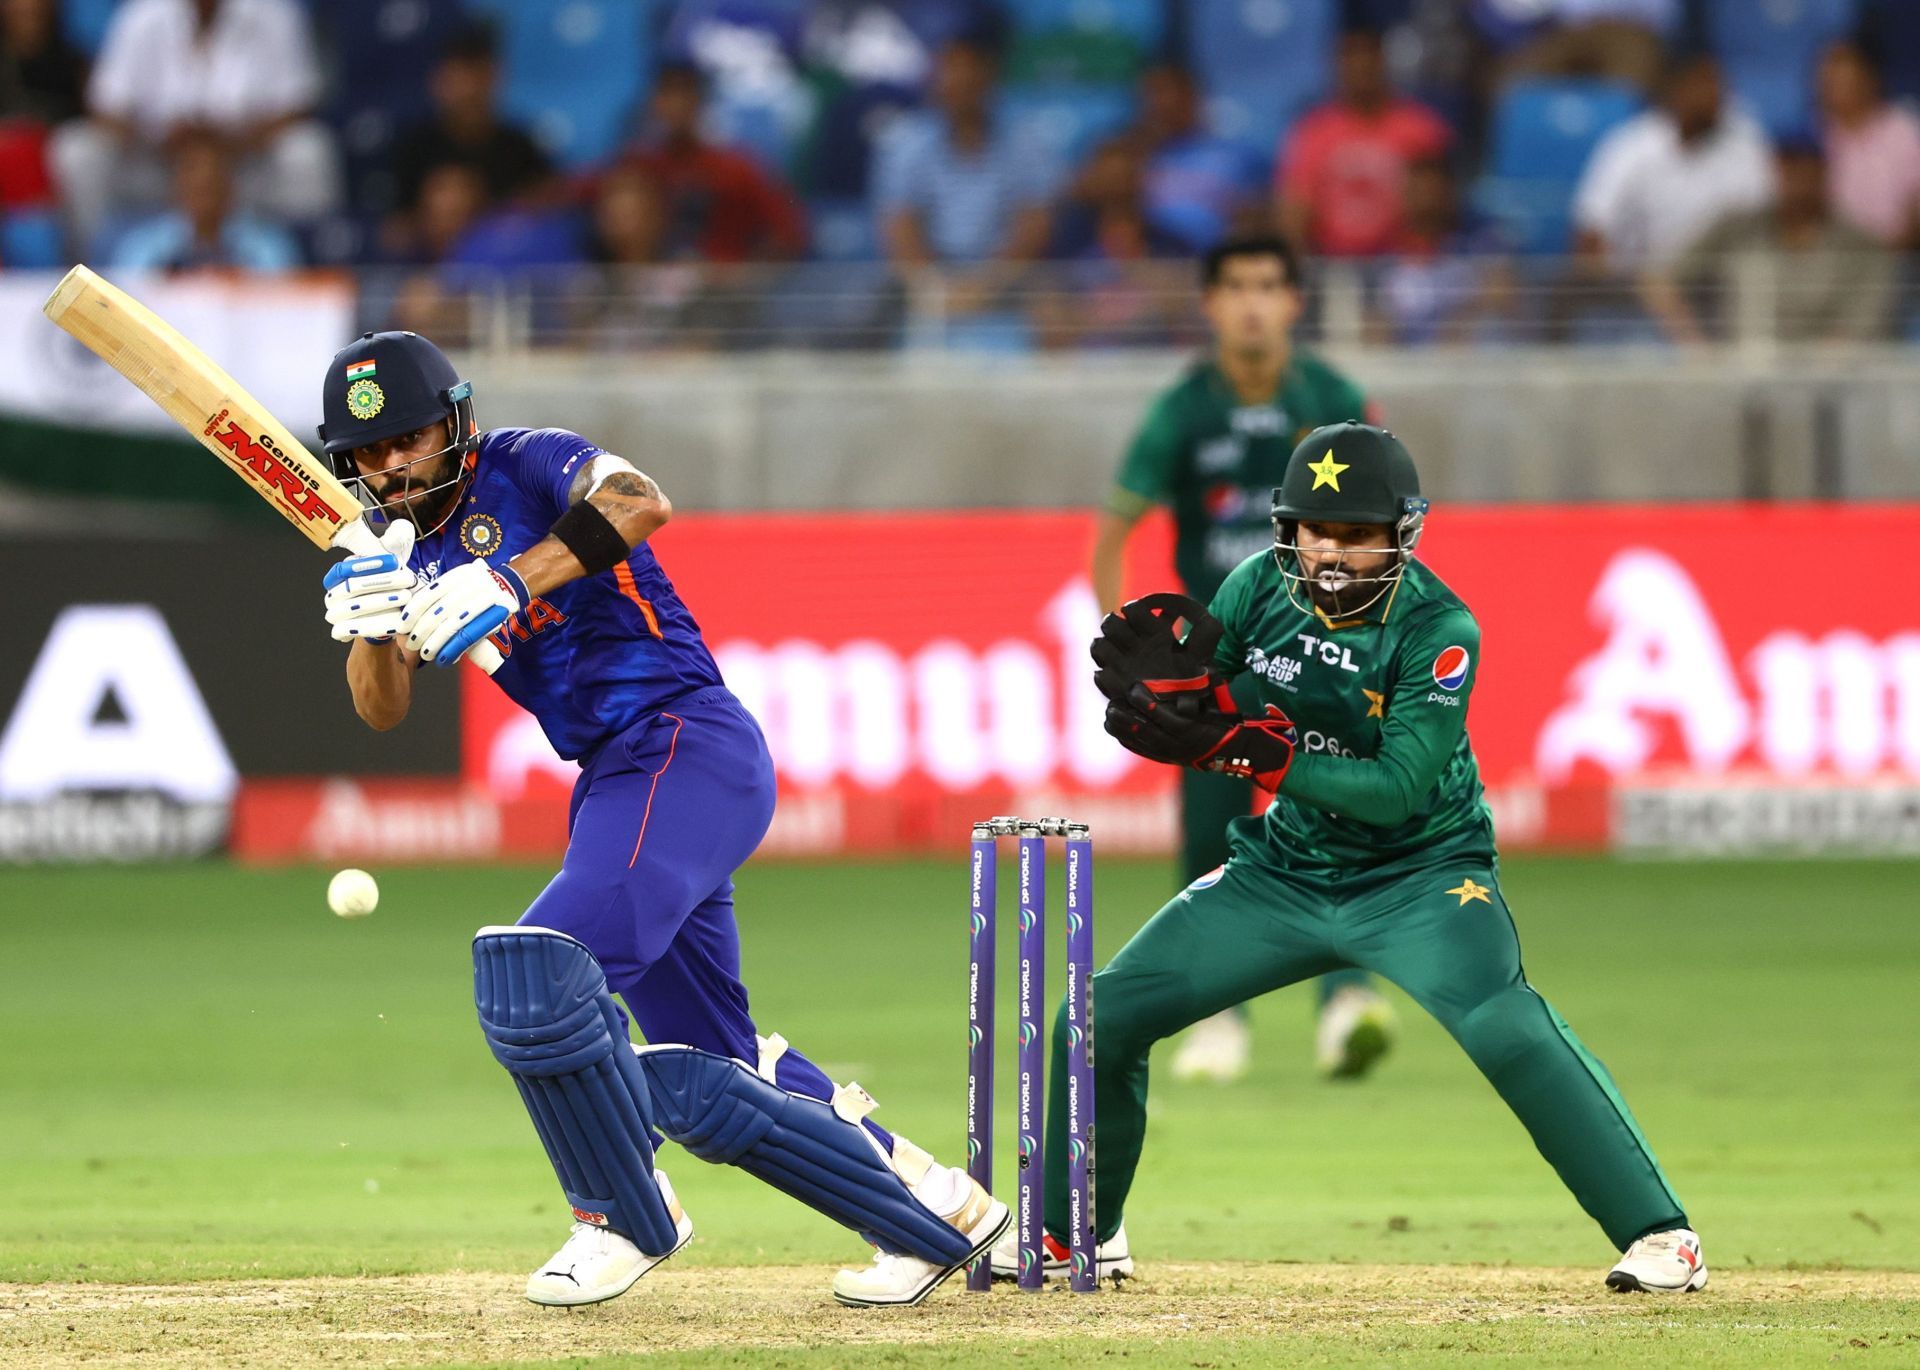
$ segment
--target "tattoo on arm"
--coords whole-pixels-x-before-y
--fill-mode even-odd
[[[608,476],[590,498],[593,503],[610,516],[619,509],[635,501],[658,503],[661,498],[660,488],[651,478],[637,471],[621,471]]]

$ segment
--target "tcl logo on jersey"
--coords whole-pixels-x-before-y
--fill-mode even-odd
[[[1470,655],[1464,647],[1453,645],[1440,650],[1432,666],[1432,673],[1435,683],[1443,689],[1450,691],[1459,689],[1465,682],[1469,671]]]
[[[1320,661],[1349,672],[1358,672],[1360,667],[1353,662],[1350,649],[1330,639],[1322,639],[1309,634],[1300,634],[1297,638],[1305,658],[1311,661],[1317,656]],[[1465,655],[1461,648],[1449,648],[1450,652],[1461,652],[1460,670],[1464,679],[1465,665]],[[1436,661],[1435,674],[1439,678],[1439,663]]]

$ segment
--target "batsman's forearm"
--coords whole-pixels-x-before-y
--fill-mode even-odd
[[[605,518],[630,550],[636,549],[671,518],[673,506],[655,482],[640,472],[624,471],[605,478],[585,500]],[[530,595],[540,595],[587,574],[583,564],[560,538],[551,534],[507,563],[521,576]]]
[[[406,716],[410,707],[414,663],[397,640],[377,643],[362,640],[352,643],[347,664],[347,677],[356,712],[370,726],[381,732],[396,727]]]

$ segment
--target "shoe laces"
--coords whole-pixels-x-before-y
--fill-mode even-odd
[[[1633,1250],[1642,1256],[1677,1256],[1680,1248],[1685,1240],[1685,1233],[1677,1229],[1648,1235],[1633,1244]]]

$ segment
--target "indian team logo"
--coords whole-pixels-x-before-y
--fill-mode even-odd
[[[1453,645],[1445,648],[1438,654],[1433,664],[1432,673],[1435,683],[1443,689],[1450,691],[1459,689],[1466,679],[1469,671],[1470,655],[1464,647]]]
[[[482,513],[470,514],[462,523],[459,532],[461,544],[474,557],[488,557],[497,550],[502,534],[501,526],[492,516]]]
[[[363,378],[352,381],[348,388],[346,401],[349,412],[356,418],[364,421],[372,419],[383,411],[385,398],[383,390],[374,380]]]

